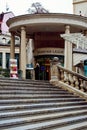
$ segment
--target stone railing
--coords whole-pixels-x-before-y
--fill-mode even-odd
[[[50,83],[55,84],[53,85],[58,86],[70,91],[70,92],[74,92],[73,93],[82,97],[86,99],[87,101],[87,79],[86,77],[79,74],[73,71],[71,71],[67,69],[66,69],[63,67],[59,65],[58,64],[57,60],[56,62],[53,61],[51,65],[51,78]]]
[[[64,68],[60,66],[58,66],[58,80],[62,81],[62,82],[67,84],[77,89],[87,93],[87,78],[77,73]]]

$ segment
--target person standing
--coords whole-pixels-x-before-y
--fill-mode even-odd
[[[40,67],[39,63],[36,63],[35,72],[35,79],[38,80],[40,79],[39,75],[40,71]]]

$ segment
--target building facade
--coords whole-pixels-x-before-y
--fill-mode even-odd
[[[73,0],[73,13],[79,15],[81,15],[85,17],[86,16],[87,18],[87,0]]]
[[[78,46],[77,44],[77,49],[74,49],[73,52],[73,58],[74,56],[73,60],[74,58],[73,65],[76,66],[77,70],[77,72],[81,73],[83,75],[87,76],[87,63],[85,66],[85,64],[87,60],[87,45],[85,44],[84,46],[84,43],[81,47],[81,45]],[[87,0],[73,0],[73,12],[74,14],[82,16],[84,18],[86,18],[87,16]],[[85,35],[87,35],[86,31],[85,31]],[[83,33],[84,35],[84,32],[80,31]]]
[[[79,33],[84,33],[84,35],[86,35],[87,23],[87,18],[84,17],[79,15],[71,14],[52,13],[49,13],[45,14],[28,14],[19,16],[12,18],[10,18],[7,22],[7,24],[11,33],[12,42],[11,43],[11,58],[14,58],[15,51],[14,46],[14,34],[17,36],[19,36],[21,40],[20,49],[20,70],[22,70],[23,74],[23,78],[26,78],[26,66],[27,62],[26,47],[30,40],[31,38],[32,40],[32,47],[33,45],[32,52],[32,63],[34,68],[36,67],[34,66],[38,63],[40,68],[38,72],[39,72],[39,78],[42,79],[50,79],[50,62],[52,59],[55,56],[59,58],[59,62],[66,68],[73,70],[73,47],[77,47],[74,44],[67,41],[63,40],[60,35],[62,34]]]
[[[85,0],[73,0],[73,14],[50,13],[32,14],[28,14],[15,17],[13,13],[11,12],[1,13],[0,16],[0,68],[7,69],[9,68],[9,62],[10,58],[16,58],[18,62],[18,67],[23,73],[23,78],[29,77],[29,71],[31,71],[37,72],[36,68],[39,63],[39,71],[38,69],[39,74],[38,79],[44,80],[42,79],[49,80],[50,78],[50,64],[53,57],[58,57],[59,59],[60,64],[66,68],[71,69],[69,70],[74,70],[84,75],[84,60],[86,60],[87,50],[87,45],[79,44],[76,45],[65,40],[59,35],[64,34],[77,33],[81,33],[86,36],[87,36],[87,20],[86,16],[87,12],[86,5],[87,7],[87,1]],[[34,76],[33,72],[31,73],[32,77],[36,77]]]
[[[10,55],[10,50],[11,36],[9,32],[9,29],[6,23],[8,19],[14,17],[14,14],[12,12],[8,12],[4,13],[2,12],[0,15],[0,68],[5,69],[9,69],[9,65]],[[19,65],[19,38],[17,37],[15,37],[15,57],[18,61],[18,67]]]

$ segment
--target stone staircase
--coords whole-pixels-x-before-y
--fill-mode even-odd
[[[67,91],[63,90],[60,88],[53,86],[48,82],[42,81],[22,80],[2,79],[0,79],[0,130],[87,130],[87,102],[83,99],[77,96],[72,94]]]

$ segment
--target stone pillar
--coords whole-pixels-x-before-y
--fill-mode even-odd
[[[27,39],[26,42],[26,65],[30,64],[28,62],[29,50],[29,39]]]
[[[33,69],[35,65],[34,66],[35,62],[34,64],[34,52],[33,54],[34,46],[34,40],[32,36],[31,37],[29,40],[29,46],[28,59],[28,64],[32,64],[33,65]],[[31,71],[31,78],[34,79],[35,79],[35,73],[34,69],[32,70]]]
[[[72,70],[72,43],[69,42],[65,40],[65,56],[64,67],[67,69]],[[70,32],[70,26],[66,25],[65,28],[65,34],[69,34]]]
[[[87,39],[87,30],[86,31],[85,29],[84,34]],[[87,49],[86,46],[87,45],[84,45],[84,49]]]
[[[6,53],[5,52],[1,53],[3,54],[2,57],[2,62],[3,60],[2,67],[4,70],[6,67]]]
[[[58,85],[58,67],[57,67],[59,59],[56,57],[55,56],[52,62],[51,60],[50,66],[51,78],[50,83],[55,84],[53,85]]]
[[[27,64],[31,64],[32,60],[32,39],[30,38],[27,45]]]
[[[20,40],[19,51],[19,70],[21,70],[21,59],[20,61],[21,57],[21,34],[20,36]]]
[[[35,67],[35,63],[34,52],[34,48],[35,50],[34,45],[34,39],[32,37],[32,58],[33,68],[34,68]],[[33,74],[32,79],[35,80],[35,73],[34,69],[33,70]]]
[[[22,72],[22,78],[24,78],[25,80],[26,76],[26,34],[25,27],[21,27],[21,41],[20,54],[20,69]]]
[[[15,35],[12,31],[11,33],[11,39],[10,52],[10,59],[14,59],[15,57]]]

